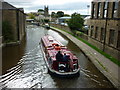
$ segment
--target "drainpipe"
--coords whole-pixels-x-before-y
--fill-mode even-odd
[[[19,29],[19,9],[16,9],[16,21],[17,25],[16,23],[17,31],[17,40],[20,41],[20,37],[19,32],[20,34]]]
[[[106,21],[105,25],[104,38],[103,47],[103,51],[105,51],[105,43],[106,45],[105,41],[106,43],[106,38],[107,26],[107,16],[105,20]]]
[[[103,48],[103,52],[105,52],[105,50],[106,38],[107,27],[108,15],[109,2],[106,3],[108,3],[107,6],[108,4],[107,9],[106,15],[105,22],[106,20],[105,24],[105,28],[104,37]]]

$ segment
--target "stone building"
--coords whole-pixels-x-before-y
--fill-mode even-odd
[[[88,24],[90,30],[89,31],[89,42],[105,52],[119,60],[120,60],[120,0],[111,0],[111,2],[108,2],[108,0],[93,0],[92,3],[91,16],[90,21],[86,24]]]
[[[44,16],[47,17],[49,16],[49,10],[48,6],[44,6]]]
[[[0,0],[0,48],[2,45],[2,2]]]
[[[2,22],[4,22],[5,21],[10,23],[12,27],[12,30],[14,41],[21,41],[24,36],[25,36],[26,32],[25,33],[26,27],[26,21],[25,23],[26,19],[26,14],[25,14],[23,9],[21,8],[17,8],[6,2],[2,2]]]

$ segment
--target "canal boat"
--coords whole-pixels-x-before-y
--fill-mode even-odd
[[[79,76],[80,71],[80,67],[78,63],[78,58],[65,46],[61,43],[51,36],[50,35],[46,35],[42,37],[41,40],[42,44],[41,42],[41,48],[43,53],[44,59],[46,63],[46,65],[50,74],[57,76],[64,77],[68,77]],[[62,59],[58,61],[56,58],[56,54],[60,51],[63,56],[64,57],[64,54],[66,54],[67,60],[66,62],[64,59],[65,58],[61,58]]]
[[[50,29],[50,27],[48,23],[47,23],[43,26],[47,29]]]

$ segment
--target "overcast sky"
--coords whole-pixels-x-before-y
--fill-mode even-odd
[[[44,5],[48,5],[49,7],[49,13],[53,12],[52,11],[56,12],[59,11],[63,11],[67,14],[71,14],[75,12],[79,13],[83,15],[83,14],[87,14],[89,13],[90,15],[91,8],[88,9],[87,6],[88,5],[92,6],[91,5],[91,1],[93,0],[3,0],[6,1],[18,8],[24,8],[25,12],[35,12],[39,9],[43,9],[44,7]]]

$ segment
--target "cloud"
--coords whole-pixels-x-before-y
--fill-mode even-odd
[[[5,0],[3,1],[10,2],[33,2],[33,0]]]
[[[89,5],[92,3],[86,2],[75,2],[73,3],[68,3],[61,5],[50,5],[50,9],[53,10],[59,9],[66,10],[73,10],[82,9],[86,9],[88,4]]]
[[[38,10],[39,9],[43,9],[44,7],[44,5],[48,5],[49,6],[49,10],[51,11],[55,10],[53,11],[62,10],[63,10],[67,12],[70,11],[74,10],[79,11],[77,10],[81,11],[85,9],[87,9],[87,5],[90,5],[92,0],[4,0],[8,2],[9,2],[16,7],[21,8],[21,7],[24,8],[25,12],[29,12],[34,11],[34,12]]]

